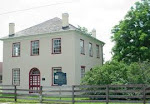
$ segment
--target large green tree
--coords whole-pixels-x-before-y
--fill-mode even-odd
[[[120,21],[120,23],[113,28],[112,31],[113,35],[111,40],[115,42],[115,45],[112,50],[113,52],[113,59],[115,59],[118,61],[123,61],[127,63],[136,62],[140,60],[140,61],[144,61],[148,59],[150,59],[150,0],[142,0],[141,2],[137,2],[136,1],[135,6],[131,7],[130,11],[127,13],[124,19],[125,20]]]

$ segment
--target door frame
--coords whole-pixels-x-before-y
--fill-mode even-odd
[[[35,68],[33,68],[29,71],[29,90],[30,90],[31,87],[33,86],[33,76],[38,76],[39,77],[39,86],[38,83],[38,82],[35,83],[37,83],[35,86],[36,87],[39,87],[39,89],[41,84],[40,71],[39,69],[34,67]],[[35,70],[38,70],[39,72],[39,74],[36,75],[35,73],[35,75],[31,73]],[[32,76],[32,86],[31,85],[30,79]],[[35,93],[33,91],[29,91],[29,92],[30,93]],[[38,81],[38,79],[36,80]],[[37,86],[36,86],[36,85],[37,85]]]

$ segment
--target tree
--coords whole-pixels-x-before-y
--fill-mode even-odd
[[[91,70],[92,71],[87,72],[85,76],[82,80],[82,83],[80,84],[87,85],[93,85],[110,84],[150,84],[150,63],[147,61],[141,62],[143,63],[137,62],[135,62],[129,65],[122,62],[118,62],[114,60],[110,62],[106,62],[103,66],[96,67]]]
[[[82,27],[78,25],[78,30],[82,32],[84,34],[88,35],[92,35],[92,33],[88,31],[88,30],[86,27]]]
[[[118,61],[123,61],[127,63],[142,61],[144,61],[148,59],[150,59],[150,1],[148,0],[143,0],[140,2],[136,2],[134,7],[132,7],[125,17],[124,20],[120,21],[120,23],[113,28],[112,31],[113,35],[111,40],[115,42],[115,45],[112,50],[113,52],[113,59],[117,60]]]
[[[139,62],[135,62],[131,64],[130,64],[128,72],[128,84],[150,84],[150,63],[147,61],[145,61],[141,63]]]
[[[91,71],[87,72],[85,76],[82,80],[82,84],[87,85],[94,85],[109,84],[125,84],[129,81],[127,81],[128,65],[124,64],[125,63],[114,61],[110,61],[112,62],[107,62],[102,66],[93,68]]]

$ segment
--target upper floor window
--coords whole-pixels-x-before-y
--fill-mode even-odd
[[[20,69],[18,68],[14,68],[16,69],[12,69],[12,76],[13,80],[12,78],[12,84],[15,85],[20,85]]]
[[[85,75],[85,66],[81,66],[81,80]]]
[[[12,56],[15,57],[19,57],[20,55],[20,42],[16,42],[18,43],[13,43],[12,52]]]
[[[84,40],[80,39],[80,52],[81,54],[85,54],[84,51]]]
[[[93,54],[92,43],[89,43],[89,56],[91,56],[92,58]]]
[[[56,39],[52,39],[52,53],[55,54],[60,54],[61,52],[61,39],[59,38],[54,38]]]
[[[39,55],[39,40],[34,40],[36,41],[31,41],[31,54],[32,56],[37,55]]]
[[[62,71],[61,67],[53,67],[52,70],[52,85],[57,85],[54,81],[55,77],[54,79],[54,74],[57,72],[61,72]]]
[[[96,52],[97,58],[101,58],[100,57],[99,45],[96,45]]]

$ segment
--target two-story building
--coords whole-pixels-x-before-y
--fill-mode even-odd
[[[66,12],[62,14],[62,19],[58,18],[57,17],[44,22],[26,29],[15,33],[15,24],[10,22],[9,27],[9,35],[6,37],[0,39],[3,41],[3,85],[16,85],[20,88],[38,89],[41,85],[44,86],[53,86],[58,85],[54,81],[54,73],[58,72],[62,72],[66,73],[67,77],[67,85],[76,85],[80,84],[81,78],[84,77],[85,73],[95,66],[102,65],[103,61],[103,47],[104,43],[96,38],[96,30],[92,30],[92,36],[83,33],[77,28],[69,23],[69,16]]]

